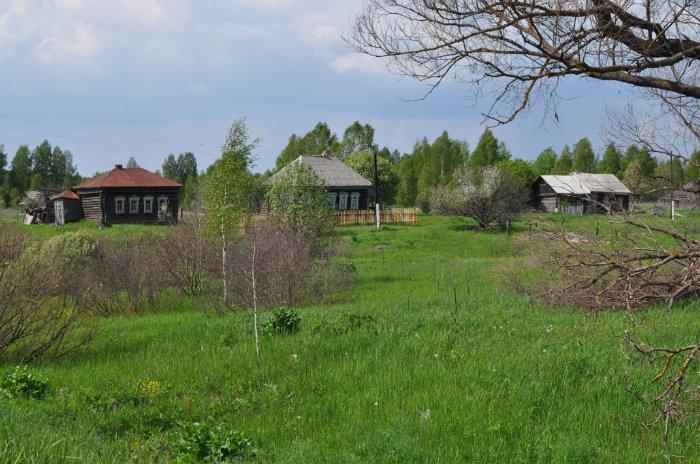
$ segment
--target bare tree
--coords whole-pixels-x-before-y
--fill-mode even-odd
[[[497,123],[509,123],[537,97],[544,99],[548,109],[555,110],[558,100],[557,87],[562,77],[576,76],[605,81],[614,81],[637,87],[659,91],[668,98],[691,102],[700,98],[698,75],[700,63],[700,5],[694,0],[653,1],[641,0],[368,0],[363,13],[359,15],[347,40],[355,50],[376,57],[390,58],[389,67],[393,72],[428,82],[433,89],[450,76],[470,85],[476,96],[493,92],[494,103],[486,117]]]

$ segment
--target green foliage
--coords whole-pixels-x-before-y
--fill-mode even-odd
[[[295,231],[310,233],[314,235],[327,233],[330,229],[333,218],[328,196],[328,191],[324,182],[316,176],[310,167],[302,163],[298,163],[289,166],[287,170],[275,177],[267,193],[268,202],[271,215],[291,229]]]
[[[0,381],[0,393],[9,398],[44,399],[48,391],[49,385],[45,379],[38,377],[32,373],[24,366],[17,366],[14,371],[8,372]]]
[[[363,125],[356,121],[346,128],[344,132],[342,141],[339,148],[339,156],[343,159],[354,153],[361,152],[373,152],[377,151],[377,147],[374,142],[374,128],[368,124]]]
[[[276,171],[281,169],[300,156],[305,155],[319,155],[325,151],[329,151],[338,155],[340,145],[336,135],[332,133],[330,128],[325,122],[319,122],[314,128],[302,137],[293,134],[289,139],[288,143],[276,160]]]
[[[557,161],[557,155],[552,147],[548,147],[540,153],[534,162],[532,166],[534,171],[538,176],[545,175],[554,174],[555,168]]]
[[[583,138],[575,145],[573,153],[573,172],[590,173],[596,173],[596,157],[588,138]]]
[[[690,157],[685,169],[685,175],[686,181],[696,183],[700,182],[700,150],[696,150]]]
[[[622,165],[622,155],[614,144],[609,144],[606,148],[602,159],[599,166],[599,172],[604,173],[613,174],[620,178],[623,176]]]
[[[249,168],[252,162],[252,153],[257,144],[257,140],[252,139],[249,134],[244,119],[238,119],[232,124],[223,147],[221,156],[208,171],[204,184],[203,193],[203,204],[207,214],[207,228],[209,233],[224,240],[240,233],[243,225],[241,221],[250,208],[248,186],[250,182]]]
[[[276,335],[285,334],[290,335],[298,332],[301,322],[301,315],[296,310],[289,308],[281,308],[281,309],[274,311],[270,319],[262,325],[261,333],[272,335]]]
[[[256,452],[250,440],[240,432],[223,426],[211,427],[202,423],[195,422],[183,425],[183,430],[180,438],[176,444],[176,462],[185,464],[206,463],[217,463],[228,462],[254,456]]]
[[[31,154],[28,145],[21,145],[18,149],[11,163],[11,174],[12,186],[16,188],[21,194],[28,190],[30,187],[32,176],[32,167]]]
[[[94,236],[83,230],[73,232],[69,232],[52,237],[41,245],[41,249],[39,253],[47,262],[53,265],[63,265],[68,266],[84,264],[94,257],[97,249],[97,241]]]
[[[177,160],[174,154],[169,154],[164,161],[162,165],[162,175],[167,178],[180,182],[180,173],[179,173]]]
[[[377,329],[377,319],[374,315],[350,312],[352,313],[344,313],[334,318],[317,322],[311,327],[311,332],[314,333],[332,336],[338,336],[343,335],[360,330],[376,333]]]
[[[381,202],[385,205],[392,203],[396,193],[396,189],[398,182],[398,176],[397,169],[388,158],[377,155],[377,174],[379,186],[379,190]],[[374,153],[369,151],[354,152],[345,158],[345,163],[371,182],[374,182]]]
[[[497,167],[505,172],[512,178],[520,182],[523,186],[528,187],[532,186],[538,178],[538,174],[530,163],[521,159],[518,158],[499,162],[495,166]]]
[[[126,168],[136,168],[140,167],[138,163],[134,157],[133,156],[128,159],[126,164]]]
[[[565,145],[559,157],[556,162],[554,167],[553,174],[563,175],[567,175],[571,173],[573,168],[573,159],[568,145]]]
[[[508,160],[509,154],[504,145],[500,147],[499,142],[493,134],[491,130],[487,128],[483,133],[478,143],[471,156],[470,163],[470,167],[473,172],[478,172],[481,168],[494,165],[500,161]]]

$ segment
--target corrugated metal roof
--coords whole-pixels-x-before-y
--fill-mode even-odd
[[[347,165],[341,160],[331,154],[325,153],[321,155],[301,156],[274,175],[274,176],[284,175],[290,167],[300,163],[308,165],[317,176],[329,187],[371,187],[372,183]]]
[[[79,196],[74,192],[70,190],[64,190],[64,191],[51,197],[50,199],[52,200],[63,199],[69,199],[78,200]]]
[[[165,187],[174,188],[183,187],[179,183],[149,171],[142,168],[124,168],[120,166],[116,166],[115,168],[84,183],[74,187],[74,189],[122,188],[138,188]]]
[[[571,175],[545,175],[541,176],[543,180],[559,194],[582,195],[587,195],[593,193],[598,193],[631,194],[630,190],[613,174],[572,173]]]

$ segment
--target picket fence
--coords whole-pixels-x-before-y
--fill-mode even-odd
[[[416,225],[417,221],[417,208],[390,208],[392,209],[380,210],[380,215],[381,223],[403,223],[411,225]],[[337,211],[336,215],[339,225],[368,224],[374,224],[376,219],[375,211],[371,210],[349,210],[347,211]]]

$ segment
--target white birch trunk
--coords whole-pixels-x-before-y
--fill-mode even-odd
[[[254,328],[255,342],[256,354],[259,359],[260,356],[260,350],[259,337],[258,322],[257,299],[256,276],[256,245],[257,237],[254,232],[253,238],[252,261],[251,267],[252,289],[253,302]]]

